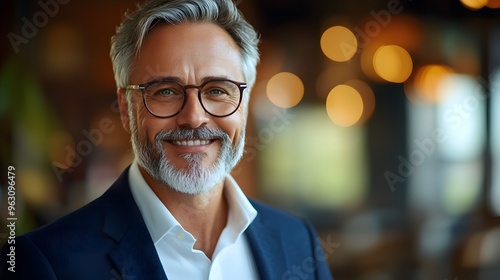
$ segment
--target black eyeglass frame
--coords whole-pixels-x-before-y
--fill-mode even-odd
[[[192,88],[196,88],[198,91],[198,99],[201,105],[205,112],[212,116],[217,117],[227,117],[235,113],[239,108],[241,104],[243,97],[243,92],[247,87],[247,83],[241,82],[237,82],[232,80],[226,79],[213,79],[207,80],[199,85],[187,84],[189,85],[184,85],[180,83],[176,80],[169,78],[164,78],[162,79],[157,79],[143,84],[135,85],[128,85],[124,88],[127,90],[141,90],[144,104],[149,113],[156,117],[161,118],[168,118],[173,117],[179,114],[183,109],[187,101],[187,89]],[[169,82],[178,84],[183,91],[184,95],[183,102],[179,110],[173,114],[168,116],[160,116],[152,112],[148,106],[146,100],[145,94],[148,87],[154,84],[162,82]],[[212,82],[229,82],[235,84],[239,88],[240,92],[240,96],[239,101],[237,105],[233,111],[227,114],[221,115],[217,115],[210,112],[206,109],[202,101],[201,94],[202,93],[201,89],[206,85]]]

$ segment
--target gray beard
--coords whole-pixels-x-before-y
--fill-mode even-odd
[[[178,128],[173,130],[159,132],[155,137],[155,143],[151,143],[147,138],[142,141],[138,140],[137,128],[131,126],[132,134],[131,140],[134,153],[139,166],[140,166],[151,176],[158,181],[181,193],[193,195],[209,192],[226,177],[243,156],[245,137],[243,132],[233,147],[229,135],[221,130],[207,127],[202,127],[195,129]],[[187,169],[180,169],[173,166],[169,161],[167,157],[168,152],[163,148],[163,142],[167,140],[185,140],[187,139],[218,139],[221,143],[221,149],[214,164],[207,168],[203,167],[202,161],[206,154],[200,153],[192,153],[181,155],[188,163]]]

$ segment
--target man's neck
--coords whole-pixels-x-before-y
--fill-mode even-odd
[[[220,236],[227,223],[228,211],[228,204],[223,192],[223,181],[210,191],[202,194],[194,195],[185,194],[178,192],[167,186],[156,181],[146,172],[141,169],[141,173],[152,190],[160,200],[185,230],[191,233],[197,241],[193,248],[203,251],[207,257],[211,259]]]

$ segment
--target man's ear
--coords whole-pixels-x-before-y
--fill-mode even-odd
[[[130,120],[128,112],[128,107],[129,105],[127,101],[126,94],[126,89],[120,88],[117,91],[118,104],[119,108],[121,121],[124,128],[129,134],[130,132]]]

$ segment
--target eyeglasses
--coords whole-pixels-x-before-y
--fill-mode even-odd
[[[165,118],[172,117],[180,113],[184,107],[187,101],[187,89],[192,88],[198,89],[198,98],[204,110],[209,114],[216,117],[226,117],[237,111],[241,103],[244,89],[247,88],[247,84],[224,79],[209,80],[199,85],[183,85],[172,79],[167,78],[155,80],[141,85],[128,85],[125,89],[134,90],[141,90],[143,94],[143,102],[148,111],[153,115],[160,118]]]

